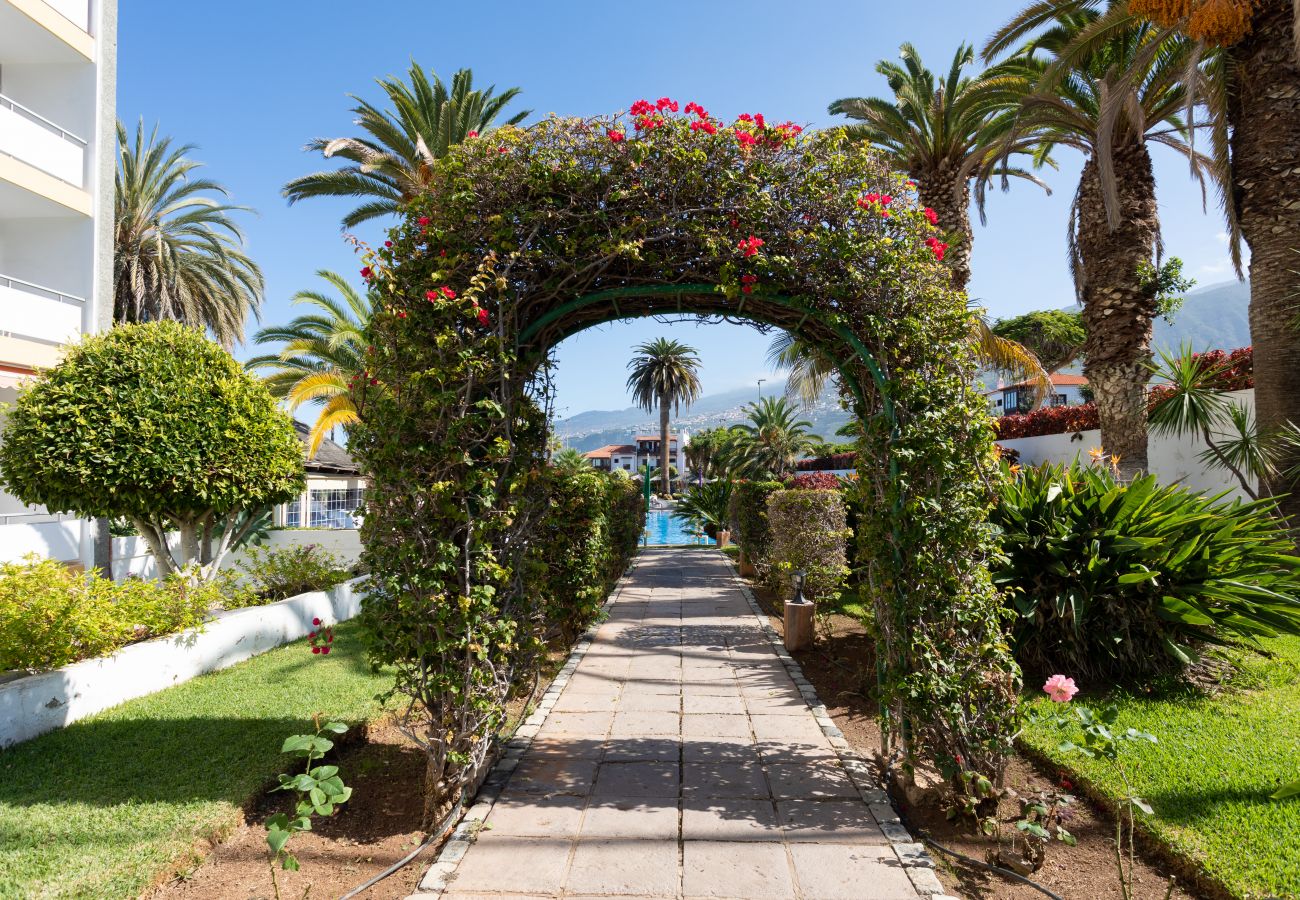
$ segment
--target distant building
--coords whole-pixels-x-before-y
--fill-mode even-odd
[[[660,447],[660,435],[650,435],[635,435],[631,444],[611,444],[583,454],[593,467],[607,471],[618,469],[634,474],[643,471],[648,462],[652,470],[657,470],[661,462]],[[672,464],[680,475],[685,472],[685,446],[689,441],[689,434],[684,433],[680,436],[669,434],[669,446]]]
[[[277,507],[274,518],[276,526],[291,527],[337,529],[354,529],[360,525],[359,511],[367,481],[361,475],[359,467],[345,448],[328,439],[323,440],[314,458],[307,455],[310,427],[296,420],[294,424],[303,447],[307,483],[304,492],[296,499]]]
[[[1025,381],[1010,385],[1001,386],[985,392],[989,405],[990,415],[997,416],[1026,413],[1031,410],[1036,399],[1037,386],[1035,382]],[[1087,402],[1082,393],[1088,382],[1083,376],[1056,373],[1050,376],[1052,391],[1043,406],[1073,406]]]
[[[0,0],[0,403],[12,403],[22,382],[59,361],[64,345],[112,325],[115,136],[116,0]],[[0,560],[17,560],[29,553],[70,562],[93,562],[93,524],[26,505],[8,494],[0,493]]]

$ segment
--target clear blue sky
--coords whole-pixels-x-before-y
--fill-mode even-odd
[[[285,181],[322,165],[300,149],[310,137],[351,135],[348,92],[377,100],[376,77],[403,72],[412,57],[448,78],[457,67],[472,67],[479,83],[523,87],[522,105],[538,114],[589,115],[623,109],[640,96],[697,100],[719,117],[754,111],[815,126],[833,123],[825,108],[836,97],[886,92],[875,61],[896,57],[901,41],[914,42],[931,69],[945,69],[963,39],[977,44],[1022,5],[1022,0],[934,1],[924,4],[817,0],[796,4],[774,0],[633,3],[614,0],[444,3],[392,0],[369,7],[332,0],[311,3],[232,0],[219,4],[126,0],[120,6],[118,112],[123,121],[156,121],[179,141],[197,144],[208,175],[227,185],[235,201],[259,211],[245,219],[250,251],[268,276],[263,322],[281,322],[293,315],[289,295],[314,283],[316,269],[358,270],[352,251],[340,237],[338,221],[347,204],[317,199],[289,208],[279,193]],[[1066,305],[1074,300],[1065,262],[1066,212],[1082,160],[1067,151],[1060,154],[1061,172],[1050,174],[1052,197],[1025,183],[992,198],[988,227],[976,229],[972,294],[996,316]],[[623,384],[629,348],[661,334],[685,340],[701,350],[705,392],[713,393],[772,378],[762,362],[768,338],[740,326],[663,325],[644,320],[594,329],[569,339],[559,350],[557,413],[629,406]],[[1168,253],[1184,258],[1188,272],[1204,286],[1230,278],[1222,223],[1213,205],[1206,215],[1184,162],[1161,148],[1156,151],[1160,206]],[[358,235],[374,242],[381,230],[371,225]]]

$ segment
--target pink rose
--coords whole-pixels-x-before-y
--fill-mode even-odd
[[[1048,679],[1043,687],[1043,691],[1048,694],[1052,701],[1058,703],[1068,702],[1078,693],[1078,689],[1073,679],[1060,674],[1055,674]]]

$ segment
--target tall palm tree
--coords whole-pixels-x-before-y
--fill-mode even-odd
[[[675,340],[660,338],[639,345],[634,351],[636,355],[629,362],[630,375],[626,383],[636,405],[648,412],[659,409],[662,489],[665,494],[671,493],[671,456],[669,444],[669,409],[677,411],[683,403],[688,405],[700,397],[701,387],[697,374],[700,361],[696,350]]]
[[[1293,88],[1300,82],[1300,4],[1287,0],[1130,0],[1128,13],[1148,16],[1163,26],[1176,27],[1209,50],[1203,99],[1210,117],[1212,154],[1229,187],[1221,193],[1236,264],[1240,272],[1239,235],[1250,247],[1250,315],[1254,362],[1256,416],[1260,434],[1281,434],[1300,422],[1300,336],[1293,326],[1300,295],[1300,179],[1295,176],[1296,147],[1300,147],[1300,93]],[[1279,505],[1293,522],[1300,522],[1300,493],[1275,477],[1267,482],[1270,492],[1282,494]],[[1300,466],[1300,449],[1289,447],[1281,468]]]
[[[740,472],[749,477],[770,477],[780,479],[792,474],[797,460],[810,452],[822,440],[819,436],[809,433],[812,423],[798,417],[797,407],[786,398],[764,397],[757,403],[751,402],[745,407],[749,423],[734,425],[732,430],[741,434],[736,449],[736,465]]]
[[[1030,171],[1007,163],[1011,154],[1031,152],[1036,145],[1032,136],[1015,136],[1010,133],[1019,104],[1018,78],[995,67],[970,77],[965,71],[974,61],[974,48],[963,43],[957,50],[946,75],[941,81],[925,66],[915,48],[909,42],[901,46],[902,66],[892,61],[879,61],[875,70],[886,78],[892,98],[868,97],[843,98],[830,103],[829,113],[845,115],[861,122],[848,130],[878,148],[894,166],[915,179],[920,200],[936,212],[939,225],[953,237],[947,256],[956,288],[965,290],[970,278],[970,261],[973,236],[969,216],[972,180],[996,174],[1006,178],[1023,178],[1045,187]],[[1002,160],[992,171],[987,164],[994,159]]]
[[[314,139],[304,148],[330,158],[337,156],[352,163],[339,169],[314,173],[290,181],[282,191],[291,204],[307,197],[358,197],[366,201],[343,217],[342,226],[350,229],[363,222],[396,213],[403,203],[420,194],[428,184],[435,160],[446,155],[450,146],[490,130],[507,105],[520,94],[521,88],[512,87],[495,96],[495,86],[479,90],[473,89],[473,72],[464,68],[454,73],[450,90],[436,73],[426,72],[413,60],[408,71],[409,83],[392,76],[378,80],[393,109],[382,109],[353,95],[355,122],[368,136]],[[532,113],[529,109],[507,118],[506,125],[516,125]]]
[[[1196,94],[1200,73],[1192,61],[1192,42],[1146,22],[1108,30],[1104,40],[1079,41],[1107,10],[1125,0],[1036,0],[996,33],[983,50],[986,60],[1016,47],[1007,68],[1020,67],[1031,89],[1025,93],[1015,132],[1037,135],[1044,153],[1059,145],[1079,150],[1086,158],[1071,208],[1068,235],[1069,258],[1085,325],[1084,370],[1097,401],[1103,444],[1121,458],[1121,468],[1129,475],[1147,469],[1147,420],[1145,388],[1149,373],[1152,321],[1158,310],[1156,280],[1142,274],[1160,259],[1161,237],[1149,144],[1161,143],[1188,157],[1201,178],[1211,161],[1190,146],[1190,130],[1182,115]]]
[[[371,315],[370,300],[339,274],[325,269],[316,273],[338,291],[341,299],[318,290],[302,290],[293,295],[291,303],[313,307],[312,311],[296,317],[285,325],[264,328],[254,336],[257,344],[283,343],[280,353],[256,356],[246,363],[249,370],[266,373],[265,381],[273,396],[287,400],[291,412],[308,402],[323,402],[309,435],[309,454],[314,456],[331,429],[340,426],[346,428],[359,420],[352,392],[352,381],[364,370],[365,330]]]
[[[194,145],[173,146],[169,137],[159,137],[157,126],[146,136],[141,119],[132,144],[121,121],[117,125],[118,146],[114,222],[114,319],[118,322],[140,322],[170,319],[207,330],[226,349],[243,340],[245,322],[250,312],[257,316],[265,284],[259,267],[243,251],[243,235],[230,214],[247,208],[228,204],[210,195],[227,196],[225,188],[210,179],[190,177],[202,164],[187,157]]]
[[[814,405],[822,396],[828,379],[836,374],[835,360],[825,349],[807,344],[787,332],[779,332],[773,338],[767,350],[767,361],[774,371],[787,371],[785,396],[799,400],[806,408]],[[970,338],[977,360],[982,367],[1007,373],[1018,381],[1034,383],[1041,400],[1049,396],[1051,385],[1049,375],[1032,351],[1020,343],[996,332],[980,308],[971,308]]]

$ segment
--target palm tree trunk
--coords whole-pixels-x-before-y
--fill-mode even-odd
[[[664,494],[671,494],[670,456],[669,441],[669,405],[667,397],[661,398],[660,409],[661,465],[661,478],[662,490]]]
[[[1150,347],[1156,304],[1155,285],[1144,285],[1139,275],[1140,264],[1149,262],[1158,226],[1154,176],[1147,147],[1137,144],[1116,149],[1114,156],[1116,187],[1119,196],[1120,226],[1111,231],[1104,208],[1101,179],[1095,159],[1088,159],[1082,172],[1077,203],[1078,278],[1083,302],[1082,317],[1086,332],[1084,373],[1096,397],[1104,449],[1120,457],[1120,472],[1129,477],[1148,468],[1146,385],[1149,378]]]
[[[1230,50],[1229,66],[1235,66],[1236,91],[1230,97],[1229,114],[1235,202],[1243,235],[1250,249],[1250,320],[1254,359],[1256,418],[1260,434],[1270,433],[1290,422],[1300,424],[1300,335],[1295,326],[1300,294],[1300,165],[1296,160],[1300,141],[1300,71],[1293,44],[1295,21],[1291,0],[1257,0],[1250,34]],[[1290,494],[1279,501],[1283,512],[1295,523],[1300,522],[1300,494],[1279,481],[1264,485],[1270,493]],[[1292,458],[1282,460],[1282,471],[1300,463],[1300,456],[1293,451]]]
[[[949,247],[943,257],[951,269],[954,287],[965,292],[971,276],[971,258],[973,234],[969,216],[970,196],[969,178],[958,181],[958,173],[945,170],[935,172],[911,174],[917,182],[918,197],[923,205],[931,208],[938,216],[937,227],[948,236]]]

